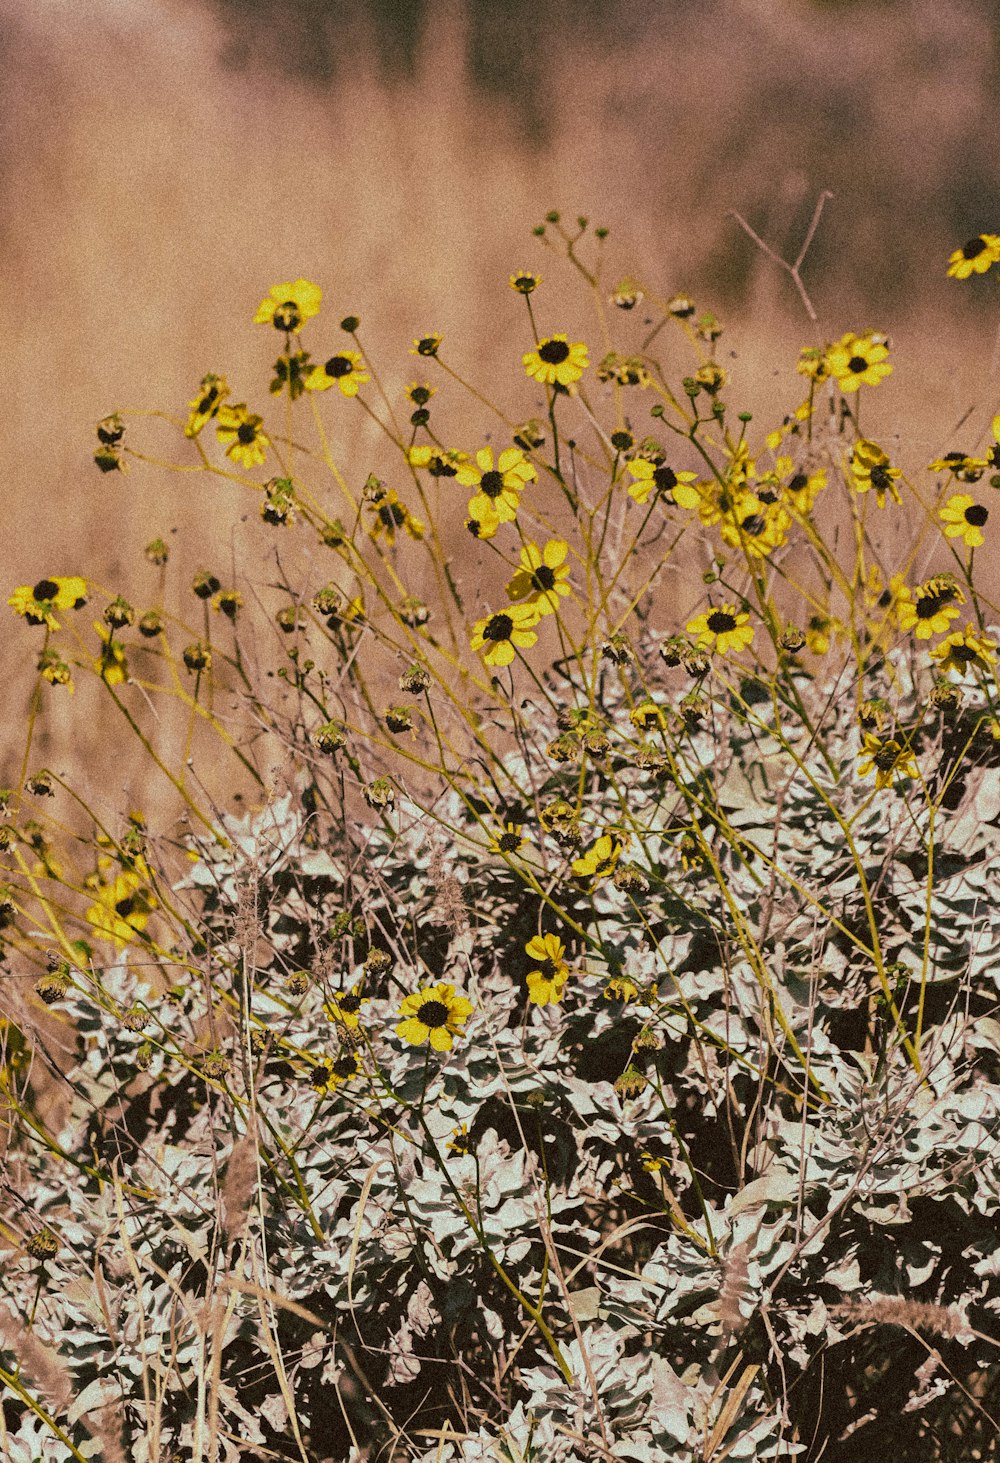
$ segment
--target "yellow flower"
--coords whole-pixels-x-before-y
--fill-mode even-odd
[[[799,360],[796,368],[799,373],[818,383],[826,379],[830,373],[830,369],[825,351],[815,347],[806,347],[801,350]]]
[[[424,336],[414,340],[410,353],[424,357],[432,357],[436,356],[443,338],[439,333],[429,333]]]
[[[362,1070],[360,1054],[351,1050],[344,1050],[336,1058],[323,1060],[317,1063],[313,1068],[309,1079],[312,1086],[319,1091],[335,1092],[340,1085],[360,1075]]]
[[[539,1005],[554,1004],[560,1002],[569,973],[565,960],[565,946],[554,934],[535,935],[527,944],[525,950],[533,964],[526,977],[530,1002]]]
[[[500,527],[501,521],[497,515],[491,511],[478,515],[470,515],[465,521],[465,526],[472,536],[479,540],[485,540],[493,538]]]
[[[86,919],[93,926],[98,937],[114,943],[120,950],[147,926],[150,911],[157,907],[157,900],[148,885],[149,870],[143,859],[137,858],[133,868],[123,870],[109,883],[101,883],[97,889],[95,903],[86,910]]]
[[[864,739],[862,751],[858,754],[860,759],[858,770],[859,776],[867,776],[872,770],[876,770],[876,789],[880,790],[891,785],[896,773],[916,779],[919,775],[916,768],[914,753],[894,739],[883,740],[871,733],[866,733]]]
[[[229,393],[229,388],[225,377],[208,372],[202,379],[198,395],[189,402],[190,412],[184,435],[189,438],[195,438],[210,419],[215,416],[222,402]]]
[[[829,369],[835,377],[840,390],[845,393],[854,392],[862,385],[876,385],[892,372],[884,337],[869,332],[860,337],[848,331],[838,343],[828,348],[826,358]]]
[[[733,506],[720,522],[719,530],[723,543],[758,558],[765,557],[784,543],[791,520],[782,507],[765,503],[753,494],[746,493],[741,495]]]
[[[349,991],[335,994],[323,1007],[328,1018],[343,1026],[348,1030],[357,1030],[359,1025],[359,1015],[363,1003],[371,998],[360,995],[360,985],[356,984]]]
[[[974,668],[987,671],[997,662],[994,653],[996,643],[984,635],[977,634],[972,624],[968,622],[964,632],[953,632],[931,649],[931,656],[938,660],[942,670],[953,670],[963,677],[968,670]]]
[[[650,700],[637,705],[630,713],[630,720],[633,726],[639,731],[658,730],[666,730],[668,722],[664,711],[654,702]]]
[[[581,342],[569,343],[566,334],[557,334],[539,341],[536,348],[523,355],[523,364],[527,375],[542,384],[568,387],[579,379],[589,364],[589,359],[586,345]]]
[[[830,631],[835,628],[836,622],[827,616],[818,613],[811,616],[808,622],[805,634],[807,647],[814,655],[825,655],[830,649]]]
[[[489,845],[491,851],[510,856],[520,851],[526,841],[522,823],[507,821],[491,837]]]
[[[974,273],[984,274],[996,263],[1000,262],[1000,236],[992,234],[981,234],[972,239],[949,256],[947,273],[950,278],[965,279]]]
[[[540,618],[538,608],[532,604],[509,605],[505,610],[477,622],[473,630],[471,648],[478,651],[489,645],[483,657],[486,665],[503,666],[508,665],[515,659],[515,648],[528,649],[538,641],[533,628]]]
[[[222,404],[216,415],[216,432],[218,440],[225,447],[226,455],[234,461],[247,468],[263,463],[270,440],[263,430],[263,418],[249,412],[244,402],[234,405]]]
[[[360,353],[353,351],[343,351],[329,358],[324,364],[314,366],[305,380],[305,389],[312,391],[325,391],[336,385],[345,397],[352,397],[357,394],[359,387],[370,380]]]
[[[624,847],[624,840],[616,833],[609,831],[600,836],[586,853],[572,862],[572,874],[582,878],[591,877],[597,879],[603,878],[613,871]]]
[[[124,649],[121,644],[113,639],[112,633],[101,621],[94,621],[94,628],[102,642],[101,656],[93,662],[95,671],[108,686],[126,683],[130,679]]]
[[[509,277],[510,287],[517,292],[527,296],[540,286],[542,281],[540,276],[526,270],[519,270]]]
[[[897,504],[902,501],[895,481],[901,476],[901,469],[890,467],[888,455],[872,440],[860,439],[854,446],[850,462],[850,470],[856,492],[863,495],[873,488],[879,509],[884,507],[887,493]]]
[[[268,296],[260,304],[254,317],[254,323],[272,323],[275,328],[287,332],[297,331],[306,320],[318,315],[322,298],[322,289],[301,277],[292,283],[285,282],[272,287]]]
[[[519,448],[511,447],[501,452],[495,466],[492,448],[486,446],[475,454],[475,466],[467,463],[458,468],[457,482],[466,487],[475,487],[479,490],[469,501],[468,510],[471,518],[482,520],[492,514],[501,522],[509,522],[515,519],[519,504],[519,496],[527,484],[537,478],[537,471]]]
[[[569,567],[565,562],[569,545],[559,538],[547,541],[542,551],[533,542],[525,545],[520,554],[521,566],[507,585],[507,592],[512,601],[529,598],[541,615],[553,613],[557,610],[560,597],[566,597],[571,591],[567,582]]]
[[[913,629],[917,639],[929,639],[932,634],[944,633],[948,630],[950,621],[959,615],[956,604],[964,603],[964,594],[950,576],[941,575],[930,579],[912,591],[906,586],[901,587],[897,603],[900,629],[904,632]]]
[[[966,546],[972,548],[981,547],[985,542],[982,530],[989,516],[988,510],[975,502],[971,495],[957,494],[950,497],[946,505],[939,510],[939,517],[944,525],[944,534],[950,538],[962,537]]]
[[[75,690],[70,667],[55,650],[45,649],[37,662],[37,668],[44,679],[51,684],[64,686],[72,695]]]
[[[397,1034],[410,1045],[420,1045],[428,1041],[435,1051],[451,1050],[453,1037],[474,1009],[466,998],[455,995],[453,985],[441,983],[408,996],[402,1002],[399,1014],[404,1018],[396,1028]]]
[[[86,580],[78,576],[43,578],[33,586],[18,586],[6,602],[32,625],[45,625],[51,630],[57,630],[61,627],[53,611],[81,608],[86,602],[87,594]]]
[[[426,444],[420,444],[410,448],[407,454],[407,459],[411,467],[426,469],[433,477],[457,477],[460,466],[467,461],[467,454],[453,449],[444,449]]]
[[[697,491],[685,485],[695,482],[696,474],[688,472],[676,472],[665,464],[658,464],[642,457],[634,459],[627,464],[628,470],[635,480],[628,487],[628,493],[640,505],[645,504],[652,491],[656,497],[665,496],[685,508],[694,509],[700,506],[701,498]]]
[[[614,976],[607,981],[602,994],[605,999],[627,1003],[638,998],[640,993],[638,985],[631,978],[624,976]]]
[[[787,482],[782,484],[781,492],[797,512],[805,514],[811,511],[820,493],[827,485],[827,477],[824,469],[817,469],[808,474],[802,471],[794,472]],[[780,472],[788,469],[783,466],[786,462],[791,468],[791,462],[785,458],[779,458],[776,466]]]
[[[374,521],[370,533],[373,538],[377,538],[384,533],[388,543],[394,544],[396,530],[401,528],[411,537],[417,540],[422,539],[425,531],[425,524],[411,514],[393,489],[381,491],[380,495],[369,504],[374,514]]]
[[[724,654],[731,650],[740,652],[752,643],[754,632],[749,622],[749,612],[737,612],[735,605],[726,603],[721,606],[709,609],[687,623],[686,628],[687,632],[696,636],[698,645]]]

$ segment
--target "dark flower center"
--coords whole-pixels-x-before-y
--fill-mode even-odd
[[[447,1024],[449,1013],[447,1005],[439,1000],[433,999],[423,1003],[417,1014],[417,1018],[422,1024],[431,1029],[443,1027]]]
[[[741,525],[745,533],[754,536],[759,535],[764,529],[766,525],[766,521],[763,515],[759,514],[753,514],[744,519]]]
[[[359,1010],[362,1002],[362,998],[352,992],[339,997],[337,1003],[340,1010],[348,1014],[353,1014]]]
[[[674,471],[669,466],[660,466],[653,472],[653,480],[658,491],[666,492],[672,490],[677,484],[678,479]]]
[[[849,359],[848,364],[849,370],[855,374],[860,374],[867,370],[869,363],[863,356],[855,355]]]
[[[437,352],[440,342],[438,338],[432,336],[423,338],[418,341],[417,348],[418,354],[425,356],[434,356]]]
[[[378,514],[381,521],[386,527],[403,527],[406,521],[406,510],[401,504],[397,503],[381,505],[378,510]]]
[[[507,832],[499,836],[498,843],[499,850],[506,853],[516,852],[520,847],[522,841],[520,835],[514,832]]]
[[[950,647],[949,658],[963,665],[967,665],[977,659],[977,652],[975,648],[963,642],[959,642]]]
[[[135,912],[136,906],[136,901],[134,896],[129,896],[116,902],[115,907],[116,914],[122,919],[126,919]]]
[[[799,492],[807,486],[808,478],[806,474],[799,472],[792,477],[788,484],[788,490],[793,493]]]
[[[512,617],[506,614],[501,613],[492,616],[485,626],[483,633],[484,639],[497,643],[509,640],[514,627]]]
[[[504,492],[504,484],[502,474],[498,471],[492,470],[483,474],[480,483],[480,488],[489,498],[495,500]]]
[[[734,616],[724,611],[716,610],[709,615],[706,623],[711,632],[717,635],[734,630],[737,626],[737,622]]]
[[[968,260],[976,259],[987,247],[985,239],[981,236],[977,236],[976,238],[969,241],[963,246],[962,251],[963,257]]]
[[[339,1057],[333,1064],[332,1069],[333,1075],[343,1080],[348,1080],[357,1074],[357,1057],[353,1054],[349,1053]]]
[[[217,400],[219,394],[217,387],[212,387],[199,402],[196,409],[196,414],[202,415],[210,412]]]
[[[569,345],[564,341],[554,340],[547,340],[539,346],[538,353],[541,360],[547,364],[555,365],[562,364],[570,355]]]
[[[250,422],[243,422],[237,430],[237,440],[243,445],[250,445],[255,441],[257,433],[256,426]]]
[[[988,518],[988,510],[984,507],[977,504],[973,504],[966,509],[964,515],[966,522],[973,526],[980,527],[984,525]]]
[[[43,579],[36,584],[32,590],[33,598],[37,601],[49,601],[54,600],[59,591],[59,585],[50,579]]]
[[[554,571],[549,566],[542,564],[531,575],[531,583],[533,588],[543,591],[548,591],[552,590],[556,582]]]
[[[546,957],[536,963],[535,967],[541,974],[546,981],[550,981],[554,980],[559,970],[559,965],[549,957]]]
[[[350,359],[343,355],[335,355],[326,362],[324,369],[327,375],[336,379],[349,375],[353,369],[353,365]]]
[[[949,592],[930,592],[916,601],[915,610],[917,618],[921,620],[933,619],[942,607],[948,603],[952,596]]]
[[[874,755],[873,760],[877,768],[882,771],[891,771],[895,766],[899,757],[899,749],[890,743],[880,747]]]
[[[275,328],[287,331],[294,331],[301,323],[301,315],[298,307],[294,301],[289,300],[282,303],[276,307],[273,318]]]
[[[877,464],[871,468],[870,477],[871,482],[877,491],[885,491],[891,489],[893,481],[888,468],[885,465]]]

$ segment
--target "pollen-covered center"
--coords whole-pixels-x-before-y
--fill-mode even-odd
[[[36,583],[32,591],[33,598],[37,601],[50,601],[56,598],[59,591],[58,584],[50,579],[44,579]]]
[[[500,613],[491,617],[484,628],[483,635],[485,640],[499,643],[510,639],[514,626],[514,622],[510,615]]]
[[[539,346],[538,353],[541,360],[547,364],[556,365],[563,363],[570,355],[569,345],[565,341],[553,340],[547,340]]]
[[[715,610],[708,615],[707,626],[712,633],[717,635],[737,629],[737,619],[731,614],[722,610]]]
[[[337,1004],[341,1011],[348,1014],[354,1014],[360,1009],[362,1002],[362,998],[352,992],[338,997]]]
[[[987,247],[986,241],[981,235],[965,243],[962,249],[962,254],[965,259],[970,260],[977,258]]]
[[[298,306],[294,301],[288,300],[278,305],[274,311],[273,322],[276,328],[289,332],[297,329],[301,323],[302,318]]]
[[[326,374],[335,379],[349,375],[353,368],[353,363],[346,355],[335,355],[326,362],[324,368]]]
[[[977,504],[972,504],[965,510],[964,515],[965,521],[972,526],[979,527],[983,526],[987,521],[989,514],[986,508]]]
[[[356,1075],[357,1071],[357,1060],[355,1054],[346,1054],[336,1059],[332,1066],[333,1075],[342,1080],[347,1080]]]
[[[848,362],[848,366],[850,371],[855,374],[860,374],[867,370],[869,364],[865,357],[858,355],[853,355]]]
[[[531,583],[533,588],[544,592],[551,591],[557,582],[553,569],[543,564],[534,570],[530,577]]]
[[[498,846],[501,852],[512,853],[518,851],[522,841],[520,835],[514,832],[508,832],[501,834],[498,840]]]
[[[423,1002],[417,1014],[417,1019],[424,1025],[430,1029],[440,1028],[447,1024],[449,1012],[446,1004],[436,999]]]
[[[504,483],[502,474],[496,470],[490,470],[483,474],[480,483],[480,488],[490,499],[495,500],[504,492]]]

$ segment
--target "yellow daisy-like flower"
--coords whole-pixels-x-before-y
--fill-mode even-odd
[[[850,470],[855,490],[860,495],[874,489],[878,507],[883,509],[887,493],[897,505],[902,501],[895,481],[901,476],[901,469],[891,467],[889,457],[879,445],[868,439],[860,439],[854,446],[850,461]]]
[[[918,777],[914,753],[895,739],[884,740],[868,732],[864,737],[862,750],[859,754],[858,774],[866,777],[872,770],[876,770],[876,789],[880,790],[891,785],[896,775],[904,775],[914,779]]]
[[[942,575],[930,579],[912,591],[906,586],[901,587],[897,601],[898,620],[900,629],[905,632],[912,629],[917,639],[929,639],[932,634],[945,633],[949,628],[949,623],[959,615],[957,604],[964,603],[964,594],[950,576]]]
[[[533,543],[526,544],[520,555],[521,566],[507,585],[507,593],[512,600],[530,599],[541,615],[553,613],[558,609],[559,599],[571,593],[568,582],[569,566],[565,563],[569,545],[559,538],[547,541],[542,551]]]
[[[522,360],[527,375],[542,384],[569,387],[580,378],[589,364],[587,346],[581,342],[569,343],[566,334],[557,334],[539,341],[536,348],[524,354]]]
[[[517,292],[527,296],[539,287],[542,282],[541,277],[528,270],[519,270],[509,277],[510,287]]]
[[[190,401],[190,414],[184,430],[186,438],[196,438],[205,425],[216,415],[221,404],[230,391],[225,377],[208,372],[202,379],[200,390],[197,396]]]
[[[928,471],[947,472],[954,475],[963,482],[977,482],[989,464],[987,460],[974,458],[960,451],[950,451],[928,464]]]
[[[309,281],[301,278],[291,283],[287,282],[273,286],[268,296],[260,304],[254,317],[254,323],[272,323],[275,328],[287,332],[297,331],[306,320],[319,314],[322,297],[321,289]]]
[[[554,1004],[560,1001],[570,972],[564,958],[565,947],[555,934],[535,935],[525,946],[525,950],[533,964],[526,977],[530,1002],[539,1005]]]
[[[888,362],[889,353],[883,336],[869,333],[860,337],[848,331],[837,344],[829,347],[826,353],[826,360],[830,371],[836,378],[839,389],[845,393],[857,391],[861,385],[875,386],[891,373],[893,368]]]
[[[995,264],[1000,262],[1000,236],[992,234],[981,234],[972,239],[949,256],[947,276],[962,280],[970,277],[973,273],[984,274]]]
[[[953,632],[931,649],[931,656],[939,661],[942,670],[953,670],[963,677],[971,668],[986,671],[996,664],[996,643],[984,635],[977,634],[973,625],[968,622],[964,632]]]
[[[426,469],[433,477],[457,477],[460,468],[467,460],[467,454],[454,449],[444,449],[426,444],[418,444],[408,450],[407,459],[411,467]]]
[[[626,976],[613,976],[607,982],[602,993],[604,999],[625,1003],[638,999],[640,992],[638,985],[630,978]]]
[[[359,984],[355,984],[350,991],[337,993],[325,1003],[324,1010],[329,1018],[349,1030],[357,1030],[359,1025],[361,1006],[371,998],[360,995],[361,988]]]
[[[370,532],[372,537],[376,539],[383,534],[390,545],[394,544],[396,531],[401,528],[413,539],[422,540],[425,530],[424,523],[413,516],[394,490],[390,489],[382,492],[370,505],[374,515],[374,520]]]
[[[799,373],[818,383],[826,379],[830,373],[830,369],[825,350],[815,347],[806,347],[801,350],[799,360],[796,368]]]
[[[86,911],[86,919],[93,927],[98,937],[113,943],[122,950],[137,934],[146,928],[150,912],[157,907],[157,901],[149,885],[149,870],[143,859],[137,858],[133,868],[122,870],[111,882],[98,885],[95,901]]]
[[[312,1086],[320,1091],[335,1092],[340,1085],[353,1079],[362,1073],[362,1066],[359,1052],[344,1050],[336,1058],[319,1061],[313,1068],[309,1079]]]
[[[249,412],[244,402],[234,405],[222,404],[216,415],[216,433],[218,440],[225,448],[226,455],[247,469],[265,462],[266,449],[271,441],[263,430],[263,420],[261,416]]]
[[[600,879],[612,873],[624,848],[624,841],[620,835],[609,831],[600,836],[587,852],[572,862],[572,873],[578,877]]]
[[[537,472],[520,448],[510,447],[501,452],[495,466],[491,447],[484,447],[475,454],[475,465],[467,463],[460,466],[457,473],[457,482],[465,487],[474,487],[479,490],[469,501],[468,510],[471,518],[482,519],[492,514],[504,523],[515,520],[519,504],[519,496],[527,484],[537,478]]]
[[[677,472],[665,464],[658,464],[643,458],[635,458],[626,465],[634,480],[628,487],[629,496],[641,505],[647,502],[651,493],[658,497],[667,497],[680,506],[690,509],[697,509],[702,501],[699,493],[688,485],[696,481],[696,474],[689,472]]]
[[[55,611],[80,608],[86,603],[87,595],[86,581],[80,576],[48,577],[39,581],[33,586],[18,586],[6,602],[32,625],[45,625],[51,630],[59,630],[60,623],[55,616]]]
[[[108,686],[127,683],[129,677],[128,667],[123,646],[112,638],[112,633],[106,625],[99,621],[94,621],[94,628],[102,642],[101,656],[93,662],[95,671]]]
[[[349,398],[356,396],[360,386],[368,382],[371,378],[365,367],[361,354],[355,351],[342,351],[328,359],[325,363],[314,366],[305,379],[305,389],[312,391],[325,391],[336,385],[344,396]]]
[[[754,630],[749,624],[749,612],[738,612],[735,605],[726,603],[718,607],[711,608],[687,623],[686,628],[687,632],[696,636],[698,645],[722,654],[732,651],[741,652],[753,642]]]
[[[782,495],[798,513],[805,514],[811,512],[819,495],[827,485],[826,471],[821,468],[808,473],[801,471],[792,472],[791,477],[780,486]],[[792,468],[791,460],[781,456],[776,463],[776,469],[781,476]]]
[[[427,358],[436,356],[443,339],[442,335],[432,332],[422,337],[414,339],[410,353]]]
[[[784,509],[778,505],[768,505],[754,494],[742,494],[730,510],[720,521],[719,530],[722,540],[731,547],[740,549],[756,558],[763,558],[785,543],[791,521]]]
[[[455,995],[453,985],[440,983],[408,996],[402,1002],[399,1014],[404,1018],[396,1028],[397,1034],[410,1045],[420,1045],[428,1042],[435,1051],[451,1050],[454,1036],[473,1010],[472,1003],[463,997]]]
[[[985,542],[982,530],[989,516],[988,510],[974,501],[971,495],[957,494],[949,498],[948,502],[939,511],[939,517],[944,525],[944,534],[950,538],[961,537],[966,545],[971,548],[981,547]]]
[[[510,856],[519,852],[527,840],[522,824],[507,820],[494,834],[490,840],[489,847],[491,851]]]
[[[473,629],[471,648],[478,651],[488,646],[483,657],[485,664],[496,666],[509,665],[515,658],[516,649],[528,649],[537,642],[537,635],[533,630],[540,617],[537,607],[533,604],[515,604],[498,613],[477,622]]]

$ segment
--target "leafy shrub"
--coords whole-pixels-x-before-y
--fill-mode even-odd
[[[346,345],[313,359],[322,292],[304,279],[274,287],[256,315],[283,340],[270,389],[286,406],[265,421],[210,372],[177,426],[190,444],[179,467],[234,480],[256,495],[266,531],[309,549],[277,553],[279,609],[264,642],[264,572],[241,587],[199,573],[200,625],[160,602],[145,611],[73,574],[14,589],[10,604],[42,637],[28,736],[5,830],[3,1096],[8,1217],[2,1333],[5,1447],[11,1459],[458,1459],[859,1458],[893,1447],[921,1459],[987,1457],[998,1431],[998,961],[996,627],[972,573],[989,515],[979,485],[1000,486],[1000,443],[936,460],[932,490],[859,428],[859,401],[892,372],[888,342],[870,331],[802,352],[807,398],[759,442],[725,403],[716,318],[631,280],[602,283],[603,231],[550,218],[535,233],[571,264],[592,298],[606,354],[536,322],[537,275],[514,274],[535,342],[522,361],[538,414],[524,421],[466,381],[430,332],[413,353],[481,414],[476,446],[450,447],[428,383],[392,395],[345,316]],[[178,825],[134,811],[114,827],[61,778],[31,766],[41,695],[65,695],[80,672],[122,718],[183,809]],[[350,410],[378,423],[386,452],[358,478],[335,455]],[[96,464],[109,473],[143,461],[123,412],[99,424]],[[987,236],[952,257],[959,278],[1000,262],[1000,240]],[[221,812],[222,789],[256,787],[246,814]],[[156,704],[179,704],[186,721],[172,746]],[[92,598],[105,603],[89,640],[79,613]],[[463,509],[477,561],[453,546]],[[164,584],[166,544],[147,548]]]

